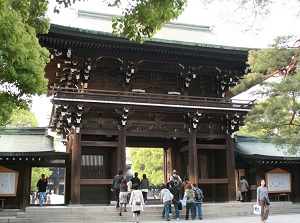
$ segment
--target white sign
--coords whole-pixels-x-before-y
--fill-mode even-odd
[[[7,195],[11,194],[15,194],[15,182],[16,174],[14,173],[8,173],[0,172],[0,194]]]
[[[290,176],[290,174],[288,173],[268,173],[267,176],[268,185],[267,185],[269,193],[270,192],[279,191],[291,191]]]

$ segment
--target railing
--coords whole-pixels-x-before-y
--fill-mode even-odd
[[[150,103],[154,104],[161,103],[166,105],[199,106],[211,107],[224,108],[230,108],[246,110],[250,109],[255,102],[252,100],[245,100],[222,98],[200,97],[191,96],[162,94],[145,93],[127,92],[99,90],[90,90],[84,89],[80,90],[72,88],[61,88],[53,87],[52,92],[56,94],[55,98],[76,99],[88,101],[99,100],[122,102]]]

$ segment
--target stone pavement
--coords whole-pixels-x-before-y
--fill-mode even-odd
[[[199,220],[197,219],[193,221],[191,219],[187,220],[181,219],[179,221],[175,221],[177,220],[171,218],[171,222],[185,222],[185,223],[189,222],[210,223],[260,223],[260,217],[255,215],[251,216],[245,216],[247,217],[240,216],[236,216],[229,218],[215,218]],[[272,216],[272,212],[269,217],[267,222],[270,223],[300,223],[300,213],[298,214],[277,215]],[[160,220],[156,220],[150,221],[152,220],[147,220],[143,221],[142,217],[140,220],[141,223],[164,223],[168,222],[164,219]],[[113,222],[116,223],[122,223],[120,222]]]

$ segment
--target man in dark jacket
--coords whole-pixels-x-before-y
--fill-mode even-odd
[[[169,190],[173,195],[174,196],[173,201],[172,201],[175,208],[176,218],[178,221],[179,219],[179,206],[180,200],[179,195],[179,191],[178,187],[175,186],[173,181],[170,181],[169,183],[170,187]]]
[[[116,207],[119,207],[119,196],[120,190],[119,186],[121,182],[121,181],[123,178],[123,171],[121,170],[119,170],[117,175],[114,178],[114,180],[112,184],[111,189],[112,192],[115,191],[116,197]]]
[[[41,177],[37,183],[37,188],[39,195],[39,205],[41,208],[44,200],[45,200],[47,187],[48,186],[47,181],[46,177],[45,179],[45,174],[42,174]]]

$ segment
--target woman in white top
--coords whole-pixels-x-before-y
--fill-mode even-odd
[[[266,199],[269,199],[268,194],[268,192],[265,181],[263,178],[260,182],[260,186],[257,189],[257,202],[261,207],[261,216],[260,214],[261,219],[261,223],[266,223],[269,213],[269,205],[266,204]]]
[[[134,183],[133,186],[133,190],[132,190],[130,199],[129,204],[130,205],[132,206],[133,220],[133,222],[139,223],[139,217],[142,210],[143,212],[144,201],[143,197],[142,192],[143,191],[139,190],[139,185],[136,183]]]

